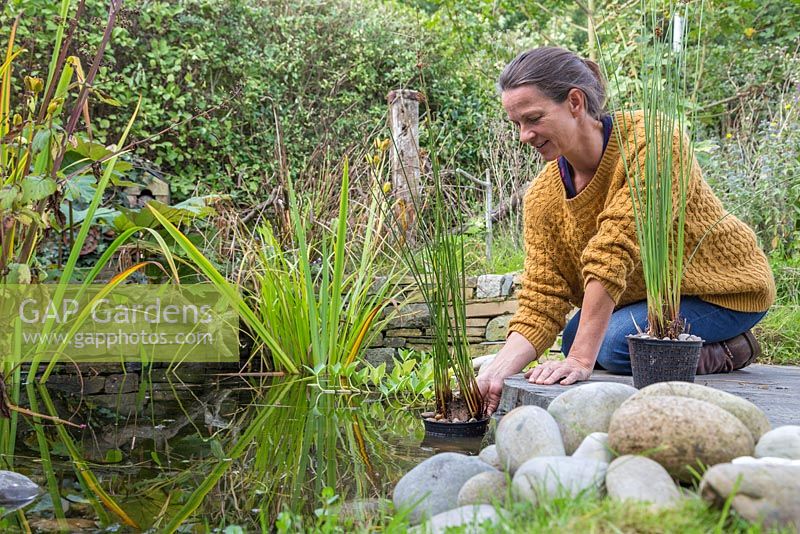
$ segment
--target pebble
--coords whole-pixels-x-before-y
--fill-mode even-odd
[[[565,456],[564,446],[558,424],[552,416],[545,410],[536,406],[520,406],[507,413],[498,424],[495,437],[497,454],[504,469],[513,474],[517,468],[531,458],[538,456]]]
[[[627,399],[639,391],[631,386],[623,384],[607,382],[595,382],[571,388],[557,396],[548,406],[547,411],[557,421],[561,434],[566,454],[572,454],[589,434],[596,432],[607,432],[612,415]]]
[[[649,503],[652,510],[674,506],[680,502],[681,496],[677,486],[664,468],[655,461],[643,456],[625,455],[617,458],[609,465],[605,480],[606,490],[609,497],[615,500],[645,502]]]
[[[734,511],[749,521],[756,522],[763,521],[763,526],[767,528],[779,526],[800,531],[800,506],[798,506],[798,495],[800,495],[800,467],[780,465],[761,465],[724,463],[712,466],[704,475],[700,485],[700,492],[703,498],[720,509],[729,502]]]
[[[42,492],[39,486],[26,476],[10,471],[0,470],[0,505],[7,503],[12,503],[29,500],[37,496]]]
[[[754,457],[777,457],[795,460],[800,458],[800,426],[796,425],[785,425],[769,431],[762,435],[756,444]]]
[[[606,474],[608,464],[591,459],[561,456],[532,458],[519,467],[512,480],[512,487],[515,500],[531,502],[535,506],[559,497],[574,497],[585,492],[601,491]]]
[[[482,526],[488,523],[493,525],[499,522],[504,512],[484,503],[483,505],[467,505],[440,513],[436,515],[426,522],[410,531],[412,533],[438,534],[448,532],[452,529],[459,528],[458,532],[463,532],[471,534],[477,534],[491,531]]]

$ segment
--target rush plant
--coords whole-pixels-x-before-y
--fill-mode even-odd
[[[640,3],[642,33],[637,49],[640,55],[640,90],[638,103],[644,114],[644,140],[634,133],[632,139],[619,139],[630,192],[647,296],[648,322],[647,333],[658,338],[677,338],[687,326],[680,315],[681,287],[685,265],[690,258],[685,258],[685,221],[688,186],[694,157],[692,144],[687,133],[687,111],[690,100],[687,61],[683,39],[687,25],[696,22],[699,27],[695,35],[702,35],[702,3],[644,0]],[[631,120],[630,113],[621,113],[622,121]],[[634,153],[643,143],[646,148],[642,154]],[[620,83],[612,74],[612,82]]]
[[[433,380],[436,412],[446,418],[451,418],[454,397],[452,383],[453,376],[470,418],[483,418],[484,410],[483,401],[476,382],[466,334],[466,291],[465,252],[463,235],[464,223],[462,211],[448,201],[436,152],[432,150],[430,154],[431,167],[429,197],[423,200],[419,194],[411,194],[411,202],[418,216],[415,240],[405,238],[402,223],[397,218],[391,227],[405,263],[429,310],[432,335]],[[387,204],[387,212],[394,214],[395,210]]]

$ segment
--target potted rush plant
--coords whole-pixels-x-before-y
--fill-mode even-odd
[[[403,226],[387,202],[387,212],[393,214],[397,223],[391,228],[403,259],[429,311],[432,337],[430,355],[433,361],[434,411],[423,414],[426,433],[436,437],[458,437],[483,436],[489,420],[485,413],[483,399],[478,388],[466,334],[466,286],[464,241],[462,236],[464,223],[462,211],[446,193],[435,152],[431,151],[429,156],[431,164],[430,184],[426,189],[428,194],[424,201],[416,194],[411,194],[411,202],[417,215],[415,239],[407,239],[403,233]]]
[[[642,61],[640,78],[646,152],[625,169],[630,192],[646,290],[647,310],[646,330],[628,337],[634,386],[640,388],[655,382],[678,380],[693,382],[702,345],[701,339],[688,333],[688,326],[680,314],[681,288],[685,262],[685,222],[688,186],[694,157],[692,145],[686,132],[686,58],[683,43],[683,22],[689,19],[691,2],[678,3],[668,2],[672,17],[665,21],[663,1],[642,0]],[[619,144],[624,151],[625,141]]]

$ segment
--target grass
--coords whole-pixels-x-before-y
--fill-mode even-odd
[[[755,335],[762,345],[763,355],[758,359],[758,363],[777,365],[800,365],[800,304],[779,304],[773,306],[765,317],[754,329]]]
[[[499,524],[484,528],[486,532],[508,533],[521,532],[559,532],[605,534],[635,533],[660,534],[743,533],[751,534],[791,532],[786,529],[768,529],[721,510],[710,508],[699,498],[685,500],[682,506],[672,509],[653,512],[644,503],[620,502],[588,495],[578,497],[558,499],[546,504],[534,507],[527,503],[517,503],[499,506],[509,512]],[[304,522],[298,518],[278,524],[278,532],[374,532],[399,533],[409,531],[410,525],[403,519],[403,514],[392,515],[388,513],[364,518],[358,521],[336,517],[336,510],[328,510],[325,515],[312,524],[308,521]],[[448,532],[463,532],[468,531],[462,528],[448,530]]]

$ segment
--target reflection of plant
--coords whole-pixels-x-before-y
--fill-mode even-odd
[[[401,402],[403,406],[409,407],[430,400],[433,383],[433,360],[425,355],[419,355],[410,350],[404,349],[399,349],[399,355],[394,358],[392,372],[387,372],[385,362],[376,366],[366,363],[363,368],[355,372],[351,378],[353,382],[369,389],[374,387],[389,403]]]

